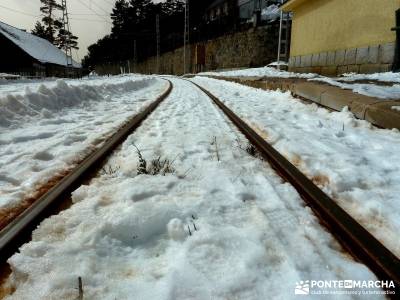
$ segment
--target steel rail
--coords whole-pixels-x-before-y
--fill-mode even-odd
[[[50,215],[49,210],[62,200],[70,196],[71,192],[78,187],[81,182],[86,179],[88,175],[97,168],[99,164],[137,128],[141,125],[141,124],[158,106],[170,93],[173,87],[171,81],[165,79],[168,83],[168,88],[149,105],[135,116],[99,148],[84,160],[65,177],[58,183],[41,197],[30,207],[17,217],[0,232],[0,262],[5,263],[8,258],[17,251],[20,246],[28,239],[35,228],[44,218]]]
[[[343,209],[332,199],[309,179],[242,120],[230,109],[215,96],[203,87],[189,80],[187,80],[196,86],[208,96],[224,113],[232,122],[247,138],[257,149],[260,153],[277,171],[286,180],[296,189],[305,201],[319,218],[322,224],[326,226],[334,237],[339,241],[350,254],[370,268],[380,280],[392,280],[396,287],[396,294],[398,294],[400,287],[400,260],[389,250]]]

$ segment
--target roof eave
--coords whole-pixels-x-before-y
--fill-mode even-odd
[[[308,0],[289,0],[281,6],[282,10],[286,12],[288,12],[292,11],[297,7],[307,1]]]

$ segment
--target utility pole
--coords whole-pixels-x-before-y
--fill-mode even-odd
[[[278,49],[277,64],[278,62],[277,69],[280,70],[280,65],[281,57],[283,56],[286,61],[288,58],[288,54],[289,48],[288,50],[289,42],[289,16],[287,13],[283,13],[282,9],[281,8],[280,17],[279,32]],[[285,31],[285,37],[286,38],[282,39],[282,32],[283,28]],[[282,44],[284,44],[284,51],[282,54]],[[280,0],[282,7],[282,5],[284,1]],[[285,18],[285,24],[283,24],[284,20]]]
[[[134,66],[134,72],[137,73],[137,69],[136,71],[137,65],[137,42],[135,38],[134,42],[134,46],[133,44],[134,50],[133,48],[134,52],[134,62],[133,60]]]
[[[281,50],[282,32],[283,13],[282,9],[281,8],[280,15],[279,33],[278,45],[278,49],[277,64],[277,69],[280,70],[280,64]],[[281,0],[281,6],[283,2],[283,1],[284,0]]]
[[[189,53],[187,53],[187,46],[189,43],[190,24],[189,21],[189,0],[185,0],[185,18],[184,23],[185,21],[184,28],[184,43],[183,56],[184,74],[188,73],[187,72],[187,55],[188,57]]]
[[[157,55],[157,62],[156,73],[159,74],[160,72],[160,29],[159,14],[157,14],[156,17],[156,33]]]
[[[62,19],[64,32],[66,33],[65,38],[66,38],[65,42],[65,46],[64,48],[66,56],[66,66],[68,67],[72,67],[73,63],[72,54],[72,48],[70,44],[70,31],[69,18],[68,13],[66,0],[62,0],[62,3],[61,3],[63,15]]]

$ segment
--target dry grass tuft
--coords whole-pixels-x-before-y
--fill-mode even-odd
[[[137,167],[137,175],[147,174],[148,175],[163,175],[175,173],[176,170],[173,166],[174,160],[164,159],[161,158],[161,156],[151,160],[149,164],[148,164],[146,160],[143,156],[139,148],[134,145],[135,149],[136,148],[139,160],[139,163]]]

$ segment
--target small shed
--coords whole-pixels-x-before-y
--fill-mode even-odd
[[[349,72],[366,73],[390,71],[394,62],[395,53],[396,35],[392,28],[396,27],[396,12],[400,7],[400,2],[395,0],[289,0],[282,7],[283,11],[293,12],[289,66],[289,70],[299,72],[313,72],[333,76]]]
[[[0,72],[11,74],[16,74],[31,77],[78,77],[81,73],[81,65],[73,60],[71,65],[67,65],[67,57],[65,53],[46,40],[2,22],[0,22]]]

